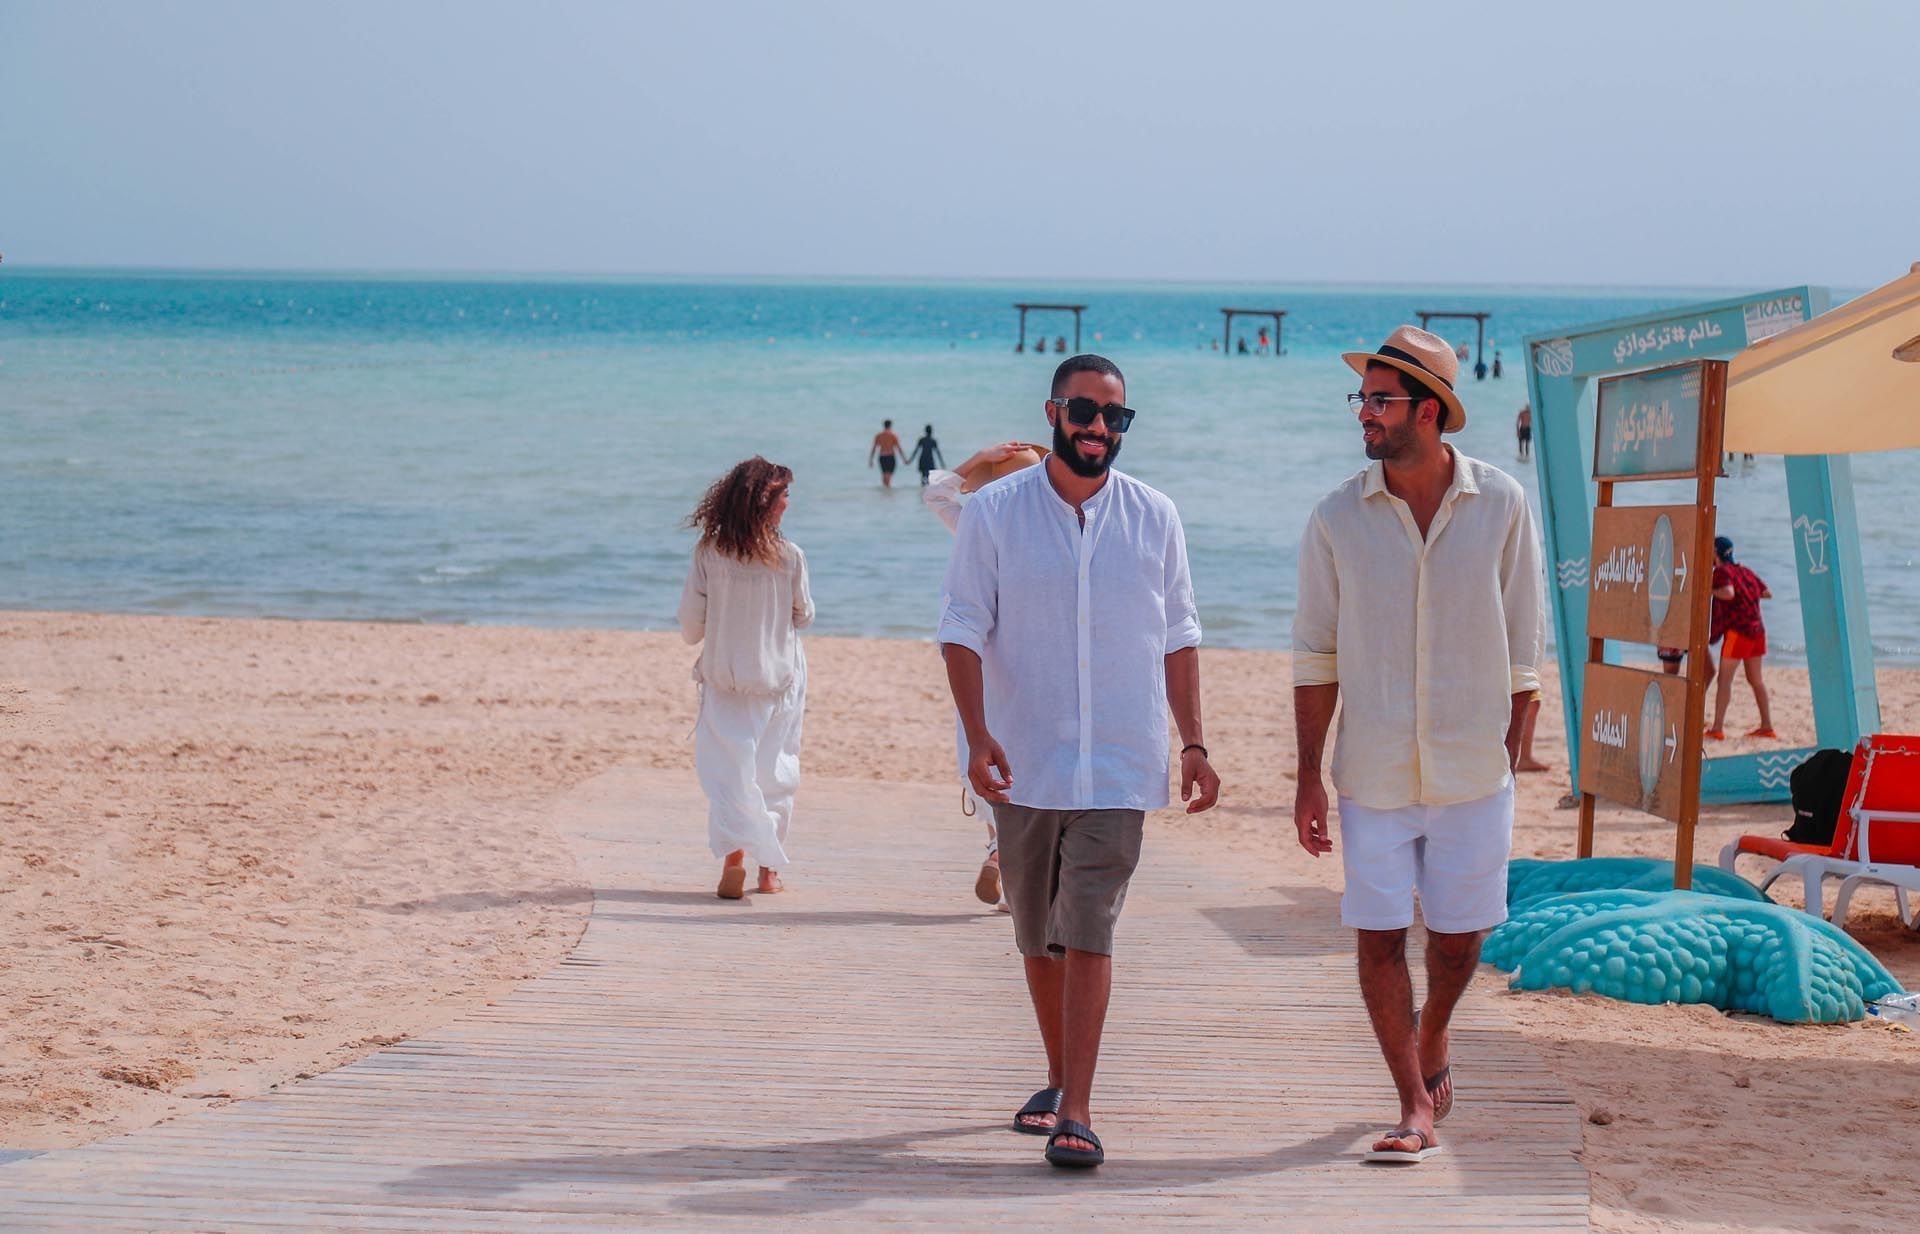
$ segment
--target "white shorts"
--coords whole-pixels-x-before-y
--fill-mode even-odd
[[[1348,928],[1385,931],[1405,929],[1413,925],[1416,888],[1427,929],[1438,933],[1465,934],[1488,929],[1506,920],[1507,872],[1515,813],[1512,778],[1500,791],[1474,801],[1442,806],[1413,805],[1391,810],[1373,810],[1342,796],[1338,802],[1340,842],[1345,874],[1341,919]]]

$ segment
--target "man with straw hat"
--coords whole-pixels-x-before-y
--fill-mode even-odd
[[[1046,446],[1010,441],[984,447],[962,462],[955,470],[933,469],[923,490],[923,502],[953,532],[957,533],[967,496],[989,482],[1040,463],[1048,452]],[[987,851],[973,886],[976,898],[1002,912],[1012,911],[1003,894],[998,855],[998,832],[990,810],[984,817],[987,834]],[[956,712],[956,744],[962,788],[961,813],[972,818],[977,810],[967,778],[966,763],[967,746],[961,722]]]
[[[1343,355],[1362,383],[1349,397],[1371,464],[1321,500],[1310,517],[1300,551],[1293,673],[1299,760],[1294,813],[1299,842],[1315,858],[1334,849],[1320,764],[1337,701],[1341,717],[1333,765],[1345,874],[1342,921],[1357,932],[1359,981],[1373,1027],[1400,1096],[1399,1120],[1373,1143],[1366,1161],[1413,1164],[1440,1150],[1434,1128],[1454,1104],[1447,1026],[1476,967],[1483,932],[1506,919],[1506,874],[1513,820],[1513,775],[1527,703],[1538,685],[1544,626],[1541,549],[1523,489],[1512,477],[1443,441],[1467,423],[1455,386],[1459,361],[1443,339],[1405,325],[1376,350]],[[1417,1011],[1404,950],[1417,890],[1426,930],[1426,1002]]]

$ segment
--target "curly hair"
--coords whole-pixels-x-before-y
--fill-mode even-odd
[[[782,559],[781,545],[784,540],[772,515],[777,502],[794,477],[791,470],[757,455],[735,465],[730,471],[710,486],[685,524],[700,531],[700,543],[741,562],[778,565]]]

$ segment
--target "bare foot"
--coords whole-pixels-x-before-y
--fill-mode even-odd
[[[1516,770],[1522,773],[1538,773],[1552,770],[1551,765],[1547,764],[1536,759],[1523,759],[1518,762]]]
[[[764,894],[770,894],[782,891],[784,887],[776,871],[763,866],[758,869],[758,877],[757,892]]]

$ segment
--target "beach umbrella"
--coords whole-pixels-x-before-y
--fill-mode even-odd
[[[1785,332],[1750,345],[1730,360],[1726,400],[1724,448],[1730,452],[1794,455],[1843,454],[1920,447],[1920,262],[1909,274]]]

